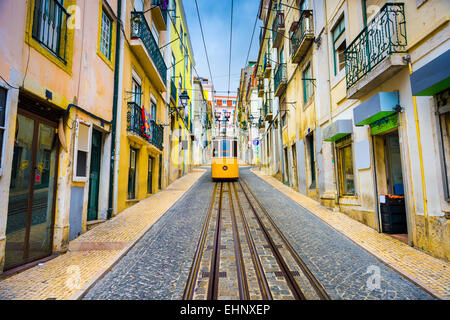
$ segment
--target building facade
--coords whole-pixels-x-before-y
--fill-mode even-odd
[[[397,235],[396,237],[439,258],[450,259],[447,143],[447,121],[449,26],[450,3],[446,1],[349,1],[339,0],[305,1],[261,1],[260,17],[264,26],[261,30],[260,45],[256,74],[264,90],[258,91],[264,99],[260,125],[263,131],[261,160],[262,168],[305,195],[319,201],[325,206],[339,210],[380,232]]]
[[[170,32],[171,36],[170,55],[170,93],[169,144],[170,155],[169,158],[169,183],[189,172],[193,162],[193,142],[194,138],[193,129],[193,112],[192,103],[194,94],[193,89],[193,82],[195,62],[182,0],[172,0],[172,6],[170,20]],[[189,97],[185,107],[180,98],[183,94]]]
[[[260,163],[259,155],[260,141],[259,129],[260,115],[260,110],[262,107],[262,97],[258,97],[258,82],[255,74],[256,68],[256,62],[249,62],[247,67],[241,70],[241,75],[238,99],[238,112],[237,123],[240,130],[239,141],[240,159],[247,164],[259,165]]]
[[[32,1],[2,1],[0,12],[1,45],[0,50],[0,107],[2,116],[0,189],[3,195],[0,216],[0,271],[7,270],[67,249],[68,242],[87,230],[90,224],[106,219],[109,210],[110,160],[111,152],[115,62],[115,38],[117,30],[118,1],[48,1],[36,0]],[[76,20],[81,14],[84,19]]]
[[[193,165],[198,166],[210,163],[211,157],[211,138],[212,104],[209,98],[210,93],[212,94],[213,91],[208,79],[197,77],[194,78],[193,93],[193,101],[192,105],[193,109],[193,116],[194,120],[193,125],[194,136],[193,151]]]
[[[121,68],[121,98],[118,109],[119,127],[117,131],[118,145],[118,157],[116,165],[118,172],[116,177],[117,181],[127,181],[127,183],[117,183],[114,196],[114,215],[139,201],[162,189],[164,134],[164,128],[161,124],[166,121],[167,91],[167,66],[164,52],[158,48],[167,43],[168,6],[166,2],[160,1],[154,9],[148,10],[154,6],[153,2],[138,0],[128,0],[125,9],[123,49],[123,64]]]
[[[215,129],[214,136],[236,136],[237,133],[236,128],[236,118],[237,97],[229,96],[221,96],[217,95],[214,97],[214,101]]]
[[[45,0],[17,1],[7,0],[0,3],[0,147],[0,191],[3,195],[0,213],[0,273],[67,250],[69,242],[96,225],[113,217],[137,202],[163,189],[182,174],[188,172],[192,161],[192,99],[183,110],[179,95],[185,91],[192,97],[192,71],[194,61],[181,0],[176,1],[156,0]],[[171,90],[174,71],[180,84],[175,91]],[[172,64],[174,54],[180,63]],[[186,148],[180,147],[188,140]]]

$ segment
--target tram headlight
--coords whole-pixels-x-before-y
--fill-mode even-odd
[[[228,170],[228,166],[223,166],[223,170],[226,171]]]

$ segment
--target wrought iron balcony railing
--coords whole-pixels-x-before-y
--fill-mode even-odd
[[[160,9],[165,23],[167,26],[168,9],[169,3],[168,5],[168,0],[153,0],[152,6],[158,6]]]
[[[277,10],[276,12],[275,10],[275,15],[274,20],[272,26],[272,34],[273,46],[277,48],[280,44],[281,40],[284,36],[285,21],[284,12],[283,10]]]
[[[162,55],[160,51],[159,47],[154,38],[143,13],[144,12],[131,12],[131,39],[141,39],[143,42],[163,81],[165,83],[167,72],[167,68]]]
[[[279,64],[276,70],[274,78],[274,86],[276,94],[282,89],[281,87],[286,84],[287,79],[286,70],[286,63],[283,63]]]
[[[127,123],[127,131],[131,132],[143,138],[156,147],[160,150],[164,149],[163,148],[163,141],[164,131],[163,127],[155,123],[152,119],[149,124],[149,128],[148,132],[145,132],[144,120],[143,117],[142,108],[134,102],[128,102]]]
[[[67,21],[70,16],[61,3],[55,0],[35,0],[33,18],[32,37],[58,58],[66,64],[67,25]]]
[[[345,61],[347,89],[351,87],[362,78],[387,57],[396,53],[405,53],[407,44],[406,23],[404,7],[404,3],[386,3],[381,9],[348,47],[345,52]]]
[[[296,63],[300,61],[302,57],[306,52],[308,48],[314,37],[314,36],[313,10],[302,10],[300,20],[294,23],[293,29],[290,39],[290,49],[292,62]]]
[[[264,71],[264,75],[266,78],[269,77],[272,69],[270,55],[271,54],[267,53],[264,56],[264,62],[263,67]]]
[[[267,118],[269,115],[269,117],[271,116],[273,112],[272,107],[272,99],[266,99],[264,103],[263,108],[264,118],[268,119]]]

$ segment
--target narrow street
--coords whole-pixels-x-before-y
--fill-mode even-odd
[[[192,316],[271,316],[292,308],[300,318],[308,314],[300,305],[313,305],[315,317],[336,301],[423,301],[435,303],[450,299],[450,0],[221,0],[0,0],[0,303],[16,300],[115,301],[144,301],[153,314],[179,320]],[[372,312],[393,317],[387,310],[371,308]]]
[[[431,295],[376,259],[362,248],[333,229],[311,213],[259,178],[247,168],[241,168],[241,181],[230,183],[213,183],[208,170],[185,196],[161,218],[131,250],[97,283],[85,294],[84,299],[157,299],[161,300],[200,299],[335,299],[434,299]],[[370,289],[370,268],[379,268],[380,280],[379,288]]]

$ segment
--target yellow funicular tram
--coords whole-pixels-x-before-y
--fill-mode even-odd
[[[212,166],[212,177],[213,181],[220,180],[237,180],[239,177],[238,152],[238,142],[236,138],[228,137],[217,137],[212,140],[213,151]]]

